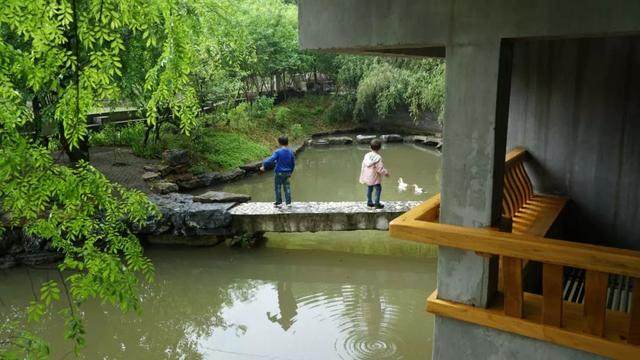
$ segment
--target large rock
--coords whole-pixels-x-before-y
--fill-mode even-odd
[[[144,227],[136,230],[138,234],[155,235],[168,234],[178,236],[190,236],[223,235],[229,234],[230,230],[231,216],[228,210],[237,203],[206,203],[194,202],[192,195],[176,193],[162,196],[154,195],[149,197],[151,201],[157,205],[161,214],[161,219],[150,219]]]
[[[243,170],[238,168],[233,170],[227,171],[222,173],[222,178],[223,182],[230,182],[238,179],[244,176],[247,173]]]
[[[170,169],[169,166],[162,164],[151,164],[149,165],[145,165],[143,168],[145,171],[155,173],[159,173],[163,176],[164,176],[168,174]]]
[[[190,173],[183,173],[176,175],[170,177],[169,180],[174,183],[178,186],[180,190],[190,190],[198,188],[204,186],[200,178]]]
[[[182,149],[170,149],[163,152],[163,159],[166,164],[171,167],[175,167],[177,166],[189,164],[190,160],[189,155],[187,151]]]
[[[213,186],[222,184],[230,182],[239,178],[245,175],[248,172],[240,168],[224,172],[211,172],[199,175],[197,178],[202,184],[202,186]]]
[[[377,136],[375,135],[357,135],[356,138],[356,142],[360,144],[368,144],[373,140],[377,138]]]
[[[4,255],[6,256],[0,256],[0,269],[6,269],[14,267],[18,265],[18,261],[14,256],[8,255]]]
[[[325,139],[313,139],[308,141],[309,145],[316,146],[326,146],[330,145],[329,141]]]
[[[250,201],[251,197],[248,195],[232,193],[215,191],[209,191],[203,194],[194,196],[193,199],[194,202],[207,203],[241,203],[245,202]]]
[[[329,137],[325,139],[330,145],[346,145],[351,144],[353,143],[353,139],[351,137],[345,136],[338,136],[334,137]]]
[[[404,140],[410,142],[411,142],[422,145],[427,146],[439,148],[442,144],[442,138],[440,137],[434,136],[418,135],[414,135],[409,137],[408,137]]]
[[[145,172],[142,176],[142,179],[145,181],[153,181],[157,180],[161,177],[161,173],[159,172],[153,172],[147,171],[149,172]]]
[[[402,136],[398,134],[386,134],[380,136],[381,140],[386,143],[400,143],[404,140]]]
[[[179,191],[179,188],[177,184],[171,182],[165,181],[160,181],[151,184],[151,190],[154,192],[161,194],[168,194],[170,193]]]
[[[250,163],[240,166],[240,170],[241,169],[248,173],[257,173],[262,165],[262,161],[257,161],[255,162]]]

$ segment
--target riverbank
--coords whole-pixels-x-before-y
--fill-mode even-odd
[[[274,106],[271,98],[259,98],[252,103],[242,103],[230,109],[221,109],[209,114],[202,114],[198,119],[196,127],[188,134],[183,133],[179,128],[167,121],[159,124],[159,131],[153,130],[149,132],[148,139],[145,144],[146,124],[141,122],[124,126],[107,126],[102,130],[91,134],[91,146],[130,147],[136,156],[149,159],[161,159],[164,151],[171,149],[187,149],[191,162],[188,171],[196,175],[209,171],[226,171],[265,157],[277,146],[277,138],[284,134],[288,136],[291,144],[301,144],[313,134],[353,128],[352,119],[345,114],[335,114],[333,97],[309,95],[302,98],[294,98]]]

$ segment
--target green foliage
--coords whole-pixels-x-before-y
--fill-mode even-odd
[[[274,115],[274,125],[276,128],[281,130],[288,129],[292,121],[292,113],[290,109],[285,106],[277,108]]]
[[[250,104],[243,102],[235,107],[228,111],[226,115],[227,121],[228,126],[232,129],[238,131],[246,131],[250,129],[252,125],[251,118]]]
[[[355,95],[349,93],[342,95],[335,95],[334,100],[331,105],[328,109],[326,113],[326,120],[331,124],[336,124],[346,122],[353,119],[354,114],[355,110],[355,104],[356,100]]]
[[[264,117],[267,113],[273,109],[274,105],[274,97],[260,96],[252,103],[251,111],[253,116],[260,117]]]
[[[251,139],[244,135],[235,133],[204,131],[202,138],[197,141],[198,153],[203,161],[212,169],[230,169],[238,167],[254,160],[263,158],[269,155],[269,151],[266,147],[251,141]]]
[[[297,123],[296,123],[292,125],[289,131],[290,135],[295,138],[299,138],[303,136],[305,132],[303,127],[301,124]]]
[[[444,63],[438,60],[429,59],[420,61],[398,60],[376,61],[369,65],[363,74],[357,87],[354,117],[364,117],[376,114],[381,117],[385,117],[394,110],[403,105],[408,107],[412,116],[417,119],[422,112],[429,111],[433,112],[440,117],[443,111],[444,103]]]
[[[100,131],[91,134],[90,142],[92,146],[124,146],[131,147],[136,155],[147,158],[160,158],[164,150],[174,148],[187,149],[195,162],[191,169],[192,173],[201,173],[212,170],[226,170],[261,159],[269,154],[269,149],[275,146],[277,137],[283,133],[288,134],[292,142],[301,142],[313,133],[333,129],[341,123],[328,121],[327,111],[332,108],[333,98],[328,96],[307,96],[303,98],[290,100],[284,104],[259,112],[254,110],[256,105],[242,103],[231,109],[211,115],[202,123],[210,123],[206,126],[201,125],[193,129],[189,135],[185,135],[168,124],[162,127],[161,136],[158,142],[151,137],[147,146],[142,146],[146,127],[142,122],[119,127],[113,126],[106,126]]]
[[[66,332],[79,349],[84,343],[81,320],[78,310],[82,303],[91,298],[99,298],[109,302],[124,311],[139,310],[136,290],[140,280],[138,273],[149,282],[153,274],[153,265],[142,253],[142,248],[138,240],[130,231],[131,226],[142,226],[151,215],[158,212],[142,193],[126,189],[110,182],[100,173],[82,162],[75,169],[56,165],[45,148],[31,145],[20,136],[3,139],[0,151],[0,197],[2,201],[2,212],[9,215],[5,228],[21,226],[29,236],[50,239],[52,247],[61,251],[66,256],[58,268],[68,274],[66,278],[60,277],[60,281],[50,281],[43,284],[40,291],[40,296],[29,305],[28,314],[29,321],[38,321],[53,304],[61,299],[60,287],[65,288],[65,295],[68,299],[69,312],[64,315],[68,326]]]
[[[198,26],[190,14],[203,4],[180,0],[85,0],[35,1],[7,0],[0,3],[0,184],[0,200],[3,217],[0,233],[9,227],[20,227],[31,236],[45,239],[65,256],[59,267],[61,279],[43,284],[39,296],[28,308],[28,319],[37,321],[65,296],[68,308],[59,314],[65,318],[65,336],[74,342],[76,352],[84,345],[83,314],[79,309],[86,300],[96,298],[110,303],[124,311],[139,310],[137,289],[141,280],[151,281],[154,266],[143,256],[140,242],[131,232],[132,227],[141,225],[157,211],[144,194],[110,183],[102,174],[82,161],[69,168],[54,163],[48,148],[42,147],[36,137],[26,139],[23,130],[35,130],[37,135],[43,123],[49,122],[54,129],[60,129],[60,143],[68,151],[76,148],[87,135],[86,114],[103,104],[102,100],[116,100],[123,94],[138,94],[136,100],[145,101],[151,124],[155,122],[160,111],[180,120],[180,128],[186,133],[195,126],[197,104],[190,76],[194,60],[193,35]],[[48,356],[48,347],[29,332],[16,331],[15,341],[0,341],[0,358],[41,358]],[[9,333],[16,323],[2,325]],[[53,140],[51,149],[60,147]]]

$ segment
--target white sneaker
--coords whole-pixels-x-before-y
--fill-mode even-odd
[[[287,209],[291,209],[292,208],[292,204],[287,204],[285,205]]]

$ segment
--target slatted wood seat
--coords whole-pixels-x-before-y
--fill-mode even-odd
[[[506,155],[502,208],[503,216],[510,222],[513,233],[527,234],[545,237],[567,203],[567,198],[558,196],[538,194],[534,193],[533,186],[524,166],[524,161],[527,154],[525,148],[517,147]]]

